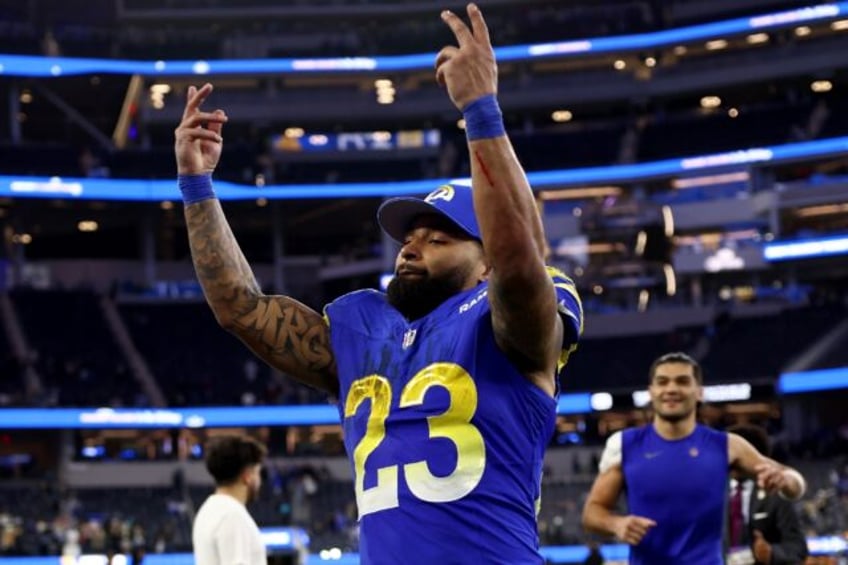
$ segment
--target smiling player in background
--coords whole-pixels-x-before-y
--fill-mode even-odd
[[[698,403],[703,400],[702,373],[699,363],[684,353],[669,353],[656,359],[649,370],[650,384],[649,388],[654,416],[651,424],[618,432],[609,437],[601,459],[599,472],[585,505],[582,524],[589,531],[611,535],[631,545],[630,562],[635,565],[654,565],[660,563],[689,563],[703,565],[722,565],[724,561],[722,538],[730,468],[755,478],[761,488],[797,501],[806,489],[803,477],[795,470],[781,465],[761,454],[747,441],[736,434],[717,431],[698,424],[696,420]],[[616,514],[615,509],[622,491],[626,491],[628,515]]]

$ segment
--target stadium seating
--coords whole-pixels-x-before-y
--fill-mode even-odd
[[[149,553],[161,552],[190,551],[190,520],[185,499],[173,489],[163,488],[78,489],[74,491],[58,492],[45,483],[10,482],[0,487],[0,530],[5,529],[8,545],[0,549],[0,556],[55,554],[65,543],[69,529],[78,532],[84,552],[103,552],[109,548],[126,551],[136,544],[145,545]],[[312,553],[333,547],[356,552],[358,542],[352,484],[346,481],[327,479],[316,482],[309,494],[297,495],[290,484],[275,491],[274,485],[266,483],[261,496],[250,508],[260,527],[287,525],[298,522],[299,517],[309,517]],[[540,540],[543,545],[580,544],[584,538],[579,523],[580,511],[590,484],[591,476],[575,479],[543,481],[541,512],[539,516]],[[848,506],[845,499],[832,496],[837,469],[828,461],[809,461],[795,463],[809,480],[808,494],[798,507],[806,535],[834,535],[844,530],[848,519]],[[196,509],[212,491],[207,487],[191,487],[191,505]],[[60,517],[73,516],[75,520]]]
[[[106,324],[95,294],[89,291],[46,291],[21,289],[13,291],[10,295],[30,346],[36,353],[35,369],[41,377],[47,392],[46,404],[66,406],[132,406],[139,403],[146,404],[133,377],[129,373],[126,362]]]
[[[243,405],[243,395],[253,394],[257,404],[265,403],[264,394],[268,377],[267,367],[257,365],[250,381],[245,373],[245,363],[250,357],[248,350],[235,338],[219,327],[206,303],[178,303],[121,305],[120,311],[140,352],[149,360],[150,366],[170,404],[177,406],[190,405]]]
[[[0,399],[0,406],[20,405],[24,402],[24,394],[23,369],[21,360],[13,355],[8,345],[8,339],[4,327],[0,323],[0,365]]]
[[[731,318],[722,320],[710,330],[710,351],[702,361],[703,367],[708,379],[717,382],[750,381],[764,379],[773,379],[782,372],[786,364],[803,352],[810,344],[814,343],[846,316],[843,309],[832,306],[789,309],[776,316],[764,318],[738,319]]]

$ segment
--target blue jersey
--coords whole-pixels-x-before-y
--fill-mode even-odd
[[[369,290],[355,292],[339,298],[325,308],[340,381],[339,411],[342,418],[346,450],[352,462],[360,525],[360,556],[363,564],[540,564],[535,507],[540,494],[543,454],[554,429],[556,401],[520,374],[495,343],[485,282],[447,300],[427,316],[410,323],[388,303],[384,294]],[[551,270],[566,327],[562,366],[581,329],[582,311],[572,283],[557,271]]]
[[[636,565],[652,565],[670,563],[692,565],[720,565],[724,563],[722,545],[723,523],[729,473],[728,434],[698,425],[692,434],[680,440],[666,440],[659,436],[652,424],[624,431],[622,441],[622,466],[627,494],[628,513],[653,519],[658,524],[650,530],[638,545],[631,547],[630,563]]]

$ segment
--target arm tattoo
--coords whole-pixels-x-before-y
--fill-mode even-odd
[[[192,256],[196,272],[204,291],[216,315],[231,314],[245,303],[249,295],[260,295],[259,286],[225,218],[219,202],[213,198],[185,207],[185,213]]]
[[[329,330],[321,315],[295,300],[284,296],[267,296],[263,295],[250,267],[239,247],[217,200],[211,199],[187,206],[185,212],[192,257],[197,275],[209,304],[219,322],[238,337],[267,363],[287,373],[300,382],[334,394],[338,393],[335,359],[330,347]]]
[[[329,340],[329,329],[321,316],[295,300],[282,296],[254,298],[253,305],[247,308],[236,319],[233,331],[273,366],[284,368],[289,367],[299,367],[300,380],[337,395],[336,367]]]

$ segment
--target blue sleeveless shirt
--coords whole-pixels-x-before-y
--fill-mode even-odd
[[[723,523],[729,476],[728,443],[727,434],[697,424],[693,434],[679,440],[666,440],[659,436],[652,425],[625,430],[622,439],[622,467],[627,495],[628,513],[653,519],[658,524],[650,530],[639,544],[630,548],[630,564],[637,565],[683,564],[688,565],[722,565],[724,561],[722,545]]]
[[[342,419],[345,445],[352,465],[360,522],[360,555],[362,564],[540,564],[535,506],[540,496],[543,455],[554,428],[556,401],[520,374],[495,344],[485,283],[446,300],[428,316],[410,323],[386,301],[385,294],[368,290],[355,292],[339,298],[325,308],[340,381],[339,411]],[[571,281],[552,271],[564,320],[573,325],[564,332],[573,343],[582,325],[581,307]],[[574,344],[566,342],[561,362],[565,361]]]

